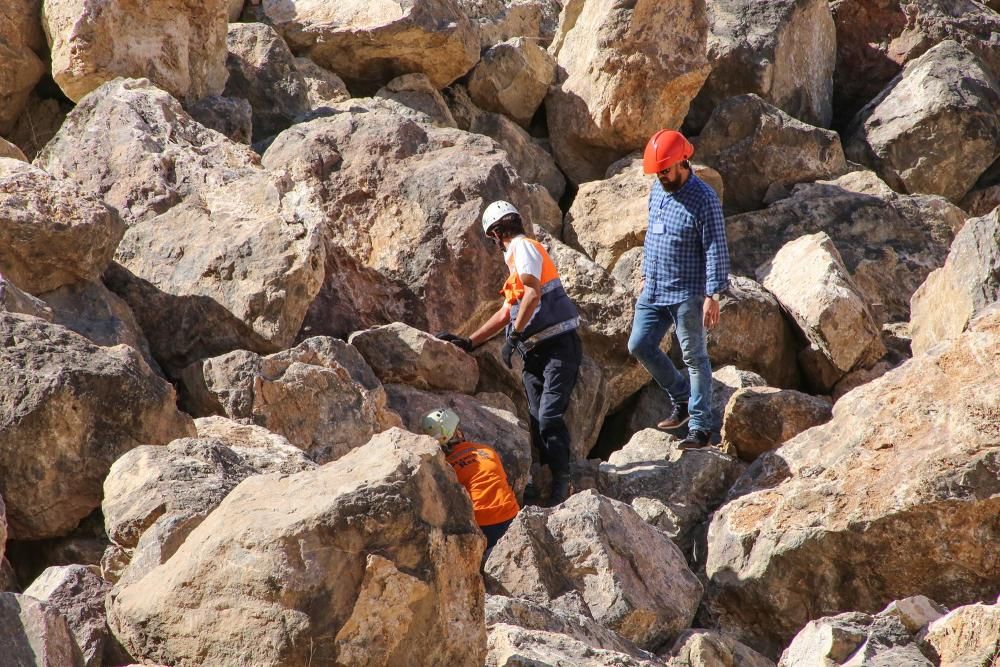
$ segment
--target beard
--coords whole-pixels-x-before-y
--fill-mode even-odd
[[[678,169],[673,177],[668,177],[658,176],[661,186],[668,192],[672,193],[677,191],[685,184],[685,179],[682,170]]]

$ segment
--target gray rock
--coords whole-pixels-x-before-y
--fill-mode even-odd
[[[561,0],[457,0],[457,4],[478,27],[482,49],[513,38],[522,37],[534,40],[544,47],[548,46],[555,34],[563,4]]]
[[[5,664],[14,667],[84,667],[84,660],[65,619],[54,607],[28,596],[11,593],[0,593],[0,655],[4,656]]]
[[[109,639],[104,600],[112,585],[93,572],[91,568],[80,565],[47,568],[24,592],[24,596],[30,596],[48,604],[64,617],[82,654],[86,667],[98,667],[103,664],[105,645]]]
[[[342,79],[334,73],[321,67],[308,58],[296,57],[293,64],[305,83],[309,105],[313,110],[341,102],[350,98],[350,93]]]
[[[683,632],[668,653],[660,657],[667,660],[667,667],[718,667],[722,666],[743,667],[774,667],[774,662],[732,638],[711,630],[694,629]]]
[[[765,387],[751,387],[736,391],[730,399],[723,417],[721,446],[723,450],[750,463],[763,453],[777,448],[803,431],[826,422],[832,417],[832,406],[829,401],[794,390]]]
[[[8,279],[0,274],[0,310],[12,313],[19,313],[43,319],[49,322],[53,322],[53,313],[51,308],[43,301],[21,290]]]
[[[194,120],[208,128],[219,132],[234,142],[248,145],[252,142],[253,126],[253,109],[249,101],[240,97],[209,96],[188,104],[184,107]]]

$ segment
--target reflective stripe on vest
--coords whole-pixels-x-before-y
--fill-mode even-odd
[[[526,341],[541,333],[541,337],[534,338],[534,343],[578,327],[579,321],[576,308],[563,287],[557,269],[541,243],[534,239],[525,238],[539,250],[543,260],[540,282],[541,286],[539,303],[523,332],[522,337]],[[507,328],[507,336],[512,330],[525,291],[519,276],[513,269],[501,292],[510,307],[510,323]]]

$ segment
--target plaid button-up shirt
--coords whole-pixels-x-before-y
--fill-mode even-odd
[[[659,181],[655,179],[650,193],[648,227],[645,238],[642,272],[646,282],[639,301],[653,305],[674,305],[696,296],[705,296],[720,292],[727,288],[730,263],[721,204],[714,190],[692,172],[684,186],[674,194],[665,191]]]

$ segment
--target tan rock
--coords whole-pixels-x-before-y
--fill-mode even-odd
[[[338,458],[369,440],[374,434],[400,423],[397,415],[386,407],[386,392],[357,349],[339,340],[325,337],[313,337],[304,341],[294,348],[266,356],[243,350],[198,362],[184,370],[183,375],[190,411],[197,416],[223,415],[232,419],[261,426],[286,438],[318,462],[325,463]]]
[[[4,11],[0,18],[0,51],[3,55],[0,61],[0,133],[5,135],[12,129],[28,102],[31,92],[46,70],[45,65],[33,49],[41,51],[44,44],[36,43],[38,28],[38,5],[31,0],[13,0],[5,4]]]
[[[484,49],[512,38],[523,37],[537,41],[541,46],[546,47],[552,40],[559,21],[559,17],[563,4],[562,0],[457,0],[457,4],[478,27],[481,45]]]
[[[516,667],[522,665],[572,665],[576,667],[662,667],[663,663],[653,658],[641,658],[617,651],[593,647],[588,643],[563,634],[532,630],[506,624],[495,624],[489,632],[486,667]]]
[[[419,0],[403,4],[389,0],[353,0],[330,5],[298,0],[262,0],[261,6],[265,19],[279,31],[296,54],[306,55],[321,66],[335,72],[350,84],[374,90],[398,75],[415,72],[425,73],[439,90],[469,71],[479,59],[479,38],[475,28],[453,0]]]
[[[253,128],[253,110],[249,102],[243,98],[219,96],[209,96],[185,105],[185,109],[195,121],[209,129],[217,131],[236,143],[250,144],[252,140]]]
[[[925,645],[929,645],[937,656],[942,667],[959,667],[963,665],[988,664],[997,657],[998,646],[1000,646],[1000,605],[992,605],[980,603],[957,608],[941,618],[930,623],[922,640]]]
[[[678,638],[669,652],[661,657],[667,659],[667,667],[718,667],[731,665],[735,667],[773,667],[774,663],[771,660],[731,638],[713,631],[697,629],[684,631]]]
[[[0,158],[7,158],[21,161],[28,162],[28,159],[18,146],[0,137]]]
[[[887,321],[909,320],[909,299],[932,269],[943,264],[953,237],[965,222],[964,212],[939,197],[897,195],[871,172],[851,172],[833,181],[795,185],[789,197],[771,204],[767,209],[726,218],[727,233],[734,274],[751,276],[786,243],[806,234],[825,232],[832,238],[868,305],[880,304]]]
[[[907,65],[901,75],[855,117],[846,133],[845,151],[849,159],[870,166],[894,189],[900,192],[937,194],[957,203],[970,191],[978,178],[1000,155],[1000,84],[978,58],[957,42],[947,39]],[[928,144],[936,146],[938,150],[927,152]]]
[[[246,659],[260,666],[339,662],[344,665],[417,663],[482,666],[485,656],[484,594],[478,570],[484,542],[474,522],[471,504],[434,440],[392,429],[333,464],[289,476],[268,475],[249,478],[231,492],[164,565],[120,592],[109,608],[109,623],[130,653],[179,667]],[[297,545],[291,559],[287,545]]]
[[[978,217],[986,215],[998,207],[1000,207],[1000,183],[976,189],[969,192],[961,201],[958,205],[971,217]]]
[[[487,584],[491,593],[524,598],[542,604],[559,606],[558,599],[573,591],[582,599],[581,603],[593,619],[643,648],[656,649],[689,625],[702,595],[701,584],[687,568],[680,550],[664,535],[644,522],[631,507],[588,490],[574,495],[555,509],[545,510],[529,507],[522,510],[506,534],[494,548],[485,566]]]
[[[692,552],[695,529],[722,503],[729,489],[745,467],[732,457],[713,449],[694,452],[685,452],[677,448],[678,438],[649,427],[635,434],[623,448],[611,454],[606,463],[601,463],[598,490],[608,497],[630,504],[644,520],[664,532],[688,557]]]
[[[0,491],[6,504],[11,535],[17,539],[35,539],[64,535],[101,504],[101,485],[113,461],[122,454],[142,444],[162,444],[195,432],[191,419],[176,409],[174,389],[154,374],[133,349],[123,346],[101,349],[75,333],[33,317],[0,313],[0,331],[5,340],[16,341],[0,350],[0,366],[5,370],[7,398],[0,398],[3,427],[0,431],[7,452],[0,464]]]
[[[939,342],[955,338],[965,330],[970,320],[979,312],[1000,299],[1000,207],[982,217],[970,219],[956,236],[943,267],[932,272],[911,299],[910,329],[913,354],[920,354]]]
[[[70,104],[52,99],[42,99],[33,93],[29,98],[25,107],[7,136],[24,154],[28,160],[33,160],[46,144],[55,136],[72,107]]]
[[[840,377],[830,388],[830,398],[835,402],[849,392],[880,377],[893,368],[894,364],[889,359],[883,359],[870,368],[862,368],[856,369]]]
[[[831,403],[826,400],[793,390],[768,387],[753,387],[737,390],[730,399],[722,419],[722,440],[721,449],[750,463],[763,453],[777,448],[803,431],[826,422],[832,417]]]
[[[832,119],[833,76],[836,57],[837,34],[829,3],[824,0],[797,1],[793,0],[755,4],[734,0],[708,0],[708,7],[711,27],[708,38],[708,57],[713,69],[694,101],[685,123],[697,131],[703,127],[717,106],[729,97],[752,93],[796,119],[813,126],[829,127]]]
[[[456,121],[452,115],[444,98],[425,74],[413,73],[396,77],[376,92],[373,101],[378,102],[384,100],[391,103],[386,106],[398,115],[412,118],[418,122],[436,126],[452,128],[457,127]],[[347,101],[338,108],[349,109],[354,105]]]
[[[243,11],[245,4],[245,0],[229,0],[228,9],[228,19],[230,23],[238,21]]]
[[[6,278],[0,275],[0,310],[12,313],[20,313],[40,318],[49,322],[53,322],[53,313],[51,308],[43,301],[21,290]]]
[[[998,454],[992,408],[997,402],[997,356],[986,352],[1000,345],[1000,309],[982,315],[963,336],[913,360],[843,397],[835,406],[833,420],[796,436],[779,450],[762,456],[742,478],[732,500],[715,513],[708,535],[709,606],[723,631],[758,649],[775,655],[809,619],[853,609],[871,614],[918,588],[925,595],[952,607],[999,594],[988,545],[997,540],[994,518],[1000,508],[1000,479],[993,472]],[[843,587],[844,571],[851,571],[854,585]]]
[[[472,100],[481,108],[507,116],[526,129],[546,95],[550,86],[556,82],[556,62],[543,48],[533,41],[523,37],[517,37],[492,46],[483,53],[480,61],[470,74],[468,88]]]
[[[208,0],[202,3],[185,0],[166,0],[151,7],[135,0],[121,0],[110,5],[99,0],[46,0],[43,21],[51,49],[53,78],[66,95],[76,103],[101,85],[118,77],[147,78],[177,98],[193,99],[221,93],[226,82],[226,36],[229,0]],[[119,34],[129,34],[128,40],[118,39]]]
[[[0,158],[0,271],[22,289],[36,295],[79,280],[96,280],[109,264],[125,229],[119,217],[97,197],[88,194],[73,182],[54,178],[40,169],[24,162]]]
[[[24,594],[46,603],[63,615],[83,656],[83,664],[87,667],[98,667],[103,664],[105,645],[110,636],[107,626],[104,599],[112,586],[89,568],[81,565],[71,565],[58,567],[49,567],[25,590]]]
[[[700,134],[696,152],[699,160],[716,169],[728,185],[724,194],[723,203],[727,213],[737,213],[762,208],[769,191],[778,188],[786,189],[795,184],[839,177],[848,170],[839,136],[835,132],[818,128],[799,121],[754,94],[731,97],[713,106],[714,110]]]
[[[293,64],[306,85],[307,97],[310,107],[314,109],[338,103],[350,99],[350,94],[343,80],[333,72],[321,67],[308,58],[296,57]]]
[[[0,636],[4,637],[4,658],[10,665],[29,665],[41,667],[84,667],[84,660],[65,619],[55,608],[32,597],[13,593],[0,593]]]
[[[16,574],[10,562],[5,558],[0,558],[0,592],[7,592],[16,593],[21,591],[21,587],[18,583]],[[7,528],[4,524],[4,530]]]
[[[522,497],[524,489],[530,480],[532,457],[530,436],[513,412],[492,407],[464,394],[454,393],[434,393],[403,385],[391,384],[386,387],[389,408],[400,415],[404,428],[414,433],[422,434],[421,419],[430,411],[444,407],[453,409],[459,417],[461,430],[469,440],[484,443],[494,448],[500,456],[507,479],[518,498]]]
[[[550,49],[560,68],[559,80],[545,101],[549,130],[557,161],[570,180],[577,184],[601,178],[608,165],[629,152],[642,148],[653,133],[664,127],[678,127],[711,68],[705,56],[708,27],[707,13],[701,2],[664,3],[653,0],[625,3],[609,0],[597,3],[571,0],[565,4],[557,33]],[[664,56],[663,44],[670,43],[670,58]],[[643,25],[643,30],[632,30],[632,25]]]

